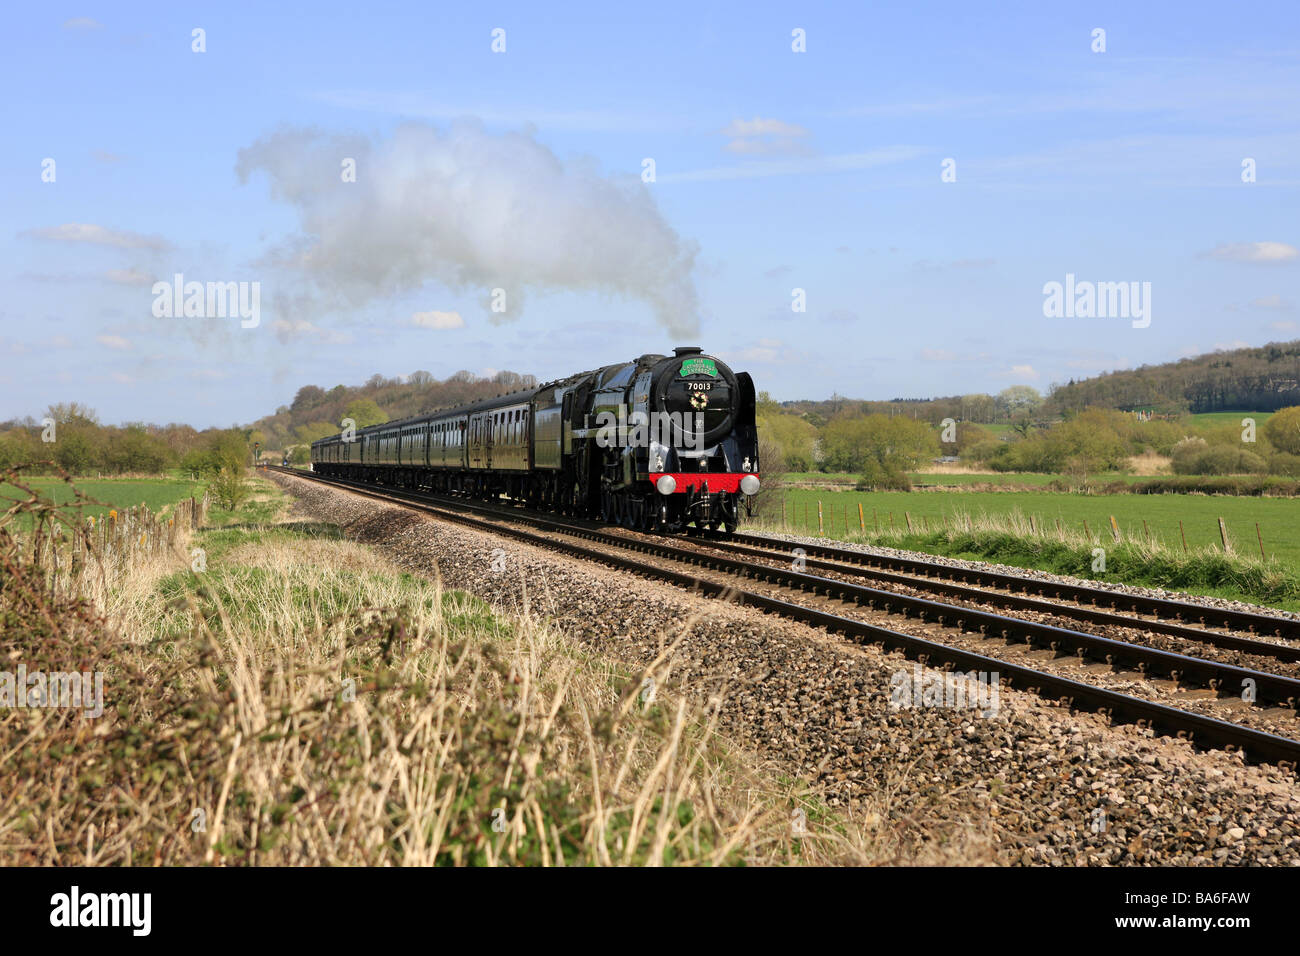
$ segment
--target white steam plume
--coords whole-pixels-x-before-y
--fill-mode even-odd
[[[275,260],[304,274],[318,294],[354,309],[385,296],[412,291],[431,279],[459,291],[473,289],[505,289],[507,312],[489,315],[498,320],[517,317],[525,289],[605,292],[647,302],[661,325],[675,336],[689,336],[698,330],[697,296],[691,274],[698,247],[681,239],[665,221],[640,177],[605,178],[587,161],[566,164],[528,134],[491,134],[474,125],[457,125],[446,131],[423,124],[399,126],[390,139],[373,142],[362,137],[330,135],[315,129],[285,128],[240,151],[236,170],[242,182],[259,169],[270,177],[273,197],[296,207],[302,231],[277,250]],[[345,158],[356,160],[356,182],[344,182],[341,173]]]

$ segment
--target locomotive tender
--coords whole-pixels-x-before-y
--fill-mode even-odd
[[[606,521],[646,531],[677,532],[689,528],[734,531],[760,485],[754,386],[748,373],[738,373],[697,347],[678,347],[671,358],[656,353],[498,397],[317,440],[311,447],[312,470],[318,474],[391,486],[492,500],[503,496],[535,508]]]

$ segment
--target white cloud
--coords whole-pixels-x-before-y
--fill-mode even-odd
[[[808,130],[800,126],[773,119],[756,118],[749,120],[734,120],[722,130],[723,135],[735,138],[742,138],[768,135],[773,136],[808,136]]]
[[[1028,364],[1012,365],[1007,375],[1012,378],[1016,379],[1031,380],[1036,380],[1040,378],[1040,373]]]
[[[920,358],[924,361],[951,361],[956,360],[957,354],[951,350],[945,349],[939,349],[925,348],[920,353]]]
[[[92,18],[86,17],[74,17],[64,21],[61,27],[65,30],[74,31],[92,31],[104,29],[104,25]]]
[[[109,334],[104,334],[96,337],[96,341],[107,348],[119,350],[126,350],[131,348],[130,342],[121,336]]]
[[[319,327],[310,322],[303,319],[277,319],[272,323],[272,327],[281,342],[287,343],[297,339],[315,339],[325,344],[348,344],[352,342],[351,334],[337,332]]]
[[[138,248],[154,250],[163,250],[168,248],[169,244],[161,238],[142,235],[122,230],[115,230],[93,224],[69,223],[58,226],[36,228],[25,231],[22,235],[36,238],[68,242],[79,242],[123,248]]]
[[[1291,332],[1300,328],[1300,323],[1290,320],[1280,320],[1267,324],[1270,330],[1282,332]]]
[[[793,357],[783,341],[778,339],[770,338],[760,338],[754,345],[735,351],[728,351],[722,355],[728,363],[734,366],[753,363],[760,364],[789,363]]]
[[[698,332],[697,295],[692,275],[697,247],[679,237],[660,213],[652,193],[636,176],[604,177],[585,159],[566,163],[527,133],[494,134],[464,123],[446,131],[421,124],[405,124],[384,140],[334,136],[308,129],[283,129],[240,151],[237,172],[243,181],[259,170],[270,176],[272,196],[294,206],[302,229],[278,250],[275,261],[299,274],[317,298],[356,307],[436,282],[457,290],[481,290],[485,303],[497,288],[505,292],[505,311],[488,315],[495,322],[516,318],[528,290],[600,292],[646,302],[664,328],[679,336]],[[340,157],[356,159],[357,182],[340,183]]]
[[[460,314],[454,311],[446,312],[436,310],[412,314],[411,324],[418,327],[442,330],[461,328],[466,324]]]
[[[1300,257],[1300,249],[1285,243],[1271,241],[1222,244],[1203,254],[1207,257],[1227,261],[1269,263],[1286,262]]]
[[[756,118],[749,120],[734,120],[720,132],[730,140],[724,148],[730,152],[748,155],[809,153],[808,147],[799,141],[810,133],[806,128],[774,119]]]
[[[1275,294],[1276,295],[1258,298],[1251,301],[1251,306],[1258,309],[1285,311],[1289,310],[1293,307],[1291,302],[1282,298],[1282,296]]]
[[[112,269],[104,273],[104,278],[113,283],[135,286],[145,286],[154,284],[154,277],[137,269],[131,268],[127,269]]]

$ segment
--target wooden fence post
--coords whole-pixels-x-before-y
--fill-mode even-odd
[[[823,536],[824,534],[823,509],[822,502],[819,498],[817,501],[818,527],[818,532],[819,536]]]
[[[863,509],[861,502],[858,503],[858,508],[860,523],[860,532],[865,534],[865,523]]]
[[[1179,523],[1180,535],[1184,552],[1186,553],[1188,549],[1182,520],[1180,518]]]
[[[1225,520],[1219,516],[1218,521],[1224,553],[1229,553],[1231,549],[1228,537]]]
[[[1120,531],[1118,527],[1117,521],[1114,515],[1110,515],[1109,518],[1113,536],[1115,542],[1119,542],[1120,538]]]
[[[1257,536],[1259,543],[1260,552],[1262,560],[1267,560],[1262,541],[1262,537],[1258,521],[1255,525],[1257,532]]]

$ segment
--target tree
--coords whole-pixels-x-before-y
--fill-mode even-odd
[[[373,399],[365,398],[354,399],[347,407],[343,417],[354,419],[355,427],[359,429],[388,422],[390,418]]]
[[[938,453],[939,445],[933,428],[926,423],[902,415],[891,417],[879,413],[865,416],[840,417],[830,422],[822,432],[823,463],[826,470],[861,473],[868,463],[873,463],[888,472],[905,472]]]
[[[1294,455],[1300,454],[1300,406],[1291,406],[1278,411],[1263,425],[1263,430],[1270,443],[1281,452]]]
[[[97,425],[99,420],[95,411],[87,406],[76,401],[67,403],[56,403],[47,408],[46,415],[60,425],[71,424]]]
[[[53,457],[59,466],[72,475],[84,475],[90,472],[95,462],[99,460],[98,435],[94,426],[74,423],[61,426],[57,429]]]
[[[988,394],[978,393],[961,396],[961,413],[963,418],[969,421],[983,423],[992,423],[995,412],[995,399]]]
[[[150,433],[144,425],[135,424],[109,435],[104,454],[104,463],[109,471],[120,473],[160,473],[174,460],[172,452],[161,438]]]
[[[299,389],[291,405],[291,411],[296,412],[309,410],[325,401],[326,397],[324,390],[317,386],[307,385]]]
[[[809,423],[798,416],[779,412],[771,413],[764,409],[765,413],[756,419],[760,442],[770,442],[779,452],[780,458],[789,470],[799,472],[811,471],[814,466],[814,453],[817,437],[816,429]],[[767,465],[764,458],[764,469]]]
[[[300,426],[295,429],[295,435],[298,441],[308,445],[317,440],[339,434],[340,428],[327,422],[314,422],[309,424]]]
[[[52,457],[47,446],[42,444],[36,435],[24,428],[14,428],[0,436],[0,467],[28,463]]]
[[[961,455],[968,449],[980,443],[989,441],[992,437],[988,431],[980,426],[969,422],[963,421],[956,424],[955,444],[941,443],[945,454],[954,454]]]
[[[995,399],[995,406],[1005,417],[1012,418],[1022,415],[1030,414],[1042,404],[1043,399],[1039,392],[1031,386],[1021,385],[1015,385],[1001,391]]]

